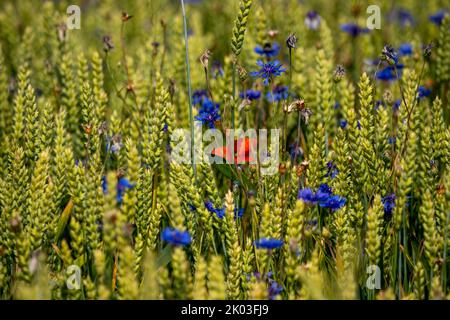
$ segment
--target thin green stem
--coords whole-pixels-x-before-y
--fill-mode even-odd
[[[190,73],[189,50],[188,40],[187,23],[186,13],[185,9],[184,0],[180,0],[181,2],[184,30],[185,52],[186,74],[186,78],[188,86],[188,94],[189,110],[190,132],[191,142],[190,140],[191,152],[191,161],[194,173],[195,179],[197,175],[195,163],[194,135],[194,128],[193,113],[192,98],[191,77]]]

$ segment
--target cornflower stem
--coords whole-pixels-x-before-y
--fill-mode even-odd
[[[402,89],[401,85],[399,84],[401,92],[403,102],[407,111],[407,120],[406,122],[407,126],[402,147],[396,154],[394,159],[391,173],[391,177],[393,176],[395,169],[395,165],[398,159],[399,155],[401,156],[405,152],[410,128],[410,123],[412,112],[413,112],[415,107],[418,103],[418,99],[414,99],[413,103],[410,110],[407,108]],[[425,60],[424,60],[422,65],[421,70],[416,87],[418,87],[422,79],[425,65]],[[399,82],[398,77],[397,69],[395,68],[397,79]]]
[[[237,57],[235,57],[233,61],[232,72],[232,96],[231,115],[231,124],[233,130],[235,127],[235,106],[236,86],[236,61]]]
[[[194,173],[195,179],[197,175],[195,163],[194,137],[194,127],[193,114],[192,97],[191,78],[190,73],[189,50],[188,40],[187,27],[187,23],[186,12],[184,2],[184,0],[180,0],[182,9],[183,20],[184,30],[185,52],[186,74],[186,78],[188,86],[188,92],[189,112],[190,130],[191,142],[190,140],[191,157],[191,161]]]

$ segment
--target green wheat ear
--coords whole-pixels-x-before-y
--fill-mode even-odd
[[[252,4],[252,0],[241,0],[239,8],[239,12],[234,24],[233,33],[231,44],[232,51],[236,57],[240,55],[242,48],[244,40],[245,33],[247,28],[248,17],[250,12],[250,9]]]

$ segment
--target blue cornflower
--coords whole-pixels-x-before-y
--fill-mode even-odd
[[[188,206],[189,209],[193,212],[197,210],[197,209],[193,204],[189,203]]]
[[[215,128],[215,123],[221,119],[220,112],[219,104],[212,101],[206,98],[203,102],[198,114],[195,118],[196,120],[201,121],[203,125],[208,125],[208,127],[212,129]]]
[[[102,190],[103,194],[107,194],[107,183],[106,176],[102,176],[101,181]]]
[[[384,101],[380,100],[378,100],[375,102],[374,109],[376,111],[378,110],[380,106],[385,106],[385,105]]]
[[[243,99],[248,99],[253,101],[254,100],[258,100],[261,96],[261,92],[257,90],[246,90],[245,92],[241,92],[240,94],[240,98]]]
[[[389,65],[396,65],[398,62],[398,55],[395,51],[394,48],[389,45],[385,45],[383,48],[382,53],[382,59],[388,62]]]
[[[224,208],[222,208],[216,209],[211,201],[207,200],[209,201],[205,201],[205,206],[208,211],[217,215],[217,217],[221,219],[224,217],[225,213],[225,212]]]
[[[429,96],[431,93],[431,89],[427,89],[427,88],[423,86],[419,86],[418,89],[418,95],[417,99],[420,100],[424,98]]]
[[[393,106],[393,110],[394,112],[398,111],[402,102],[401,99],[397,99],[394,103]]]
[[[309,11],[306,15],[305,20],[304,22],[307,28],[311,30],[318,30],[319,26],[320,26],[321,18],[319,14],[315,11]]]
[[[413,52],[412,45],[409,43],[404,43],[400,45],[398,51],[401,56],[408,56],[413,54]]]
[[[161,236],[162,240],[171,244],[175,246],[183,246],[191,244],[192,240],[190,235],[188,231],[181,231],[174,228],[168,227],[166,227],[162,232]]]
[[[244,213],[244,208],[239,208],[239,210],[236,206],[234,209],[234,217],[235,219],[242,218]]]
[[[332,209],[332,211],[335,211],[345,205],[346,201],[346,199],[337,195],[333,195],[322,201],[319,202],[319,206],[324,207],[326,207]]]
[[[328,170],[325,176],[327,177],[331,177],[332,179],[336,177],[339,172],[336,166],[333,162],[334,161],[330,161],[328,162],[327,163],[327,168]]]
[[[262,238],[254,242],[254,245],[258,248],[268,249],[270,250],[279,248],[283,245],[283,241],[278,239],[270,238]]]
[[[267,93],[266,97],[268,101],[272,103],[275,102],[279,102],[279,101],[288,99],[289,95],[288,87],[286,86],[276,86],[272,91]]]
[[[337,110],[338,109],[339,109],[341,105],[340,104],[338,101],[336,101],[333,107],[333,108]]]
[[[357,120],[357,129],[360,130],[361,130],[362,126],[361,125],[360,120]]]
[[[401,78],[402,74],[403,64],[396,64],[395,67],[391,65],[388,66],[378,72],[376,76],[378,80],[386,81],[390,81],[397,80],[397,76],[395,68],[397,69],[398,77]]]
[[[388,144],[395,144],[396,140],[396,137],[389,137],[388,140]]]
[[[269,43],[264,44],[264,46],[263,47],[259,46],[256,46],[254,50],[256,54],[262,55],[268,58],[274,57],[278,55],[280,51],[281,48],[279,44],[275,42],[273,44]]]
[[[439,26],[441,25],[444,18],[447,13],[447,10],[440,10],[434,14],[430,16],[429,15],[429,20],[433,23]]]
[[[317,198],[313,191],[309,188],[304,188],[306,189],[300,189],[298,192],[298,199],[304,200],[302,201],[309,204],[316,204],[317,202]]]
[[[261,69],[259,71],[249,72],[252,77],[260,78],[264,79],[264,84],[267,85],[270,83],[273,78],[278,76],[287,70],[284,68],[282,68],[282,64],[277,60],[265,63],[263,61],[259,60],[258,59],[257,64]]]
[[[275,281],[273,279],[271,282],[270,280],[270,285],[268,288],[268,294],[269,300],[275,300],[278,295],[283,291],[283,287]]]
[[[331,195],[332,197],[332,189],[326,184],[321,184],[318,189],[317,193],[316,194],[316,198],[319,203],[324,201],[328,199]]]
[[[340,121],[340,126],[342,129],[346,129],[346,128],[348,124],[347,120],[343,119],[341,120]]]
[[[202,104],[204,100],[208,98],[208,94],[207,90],[203,89],[199,90],[195,90],[192,95],[193,105],[200,105]]]
[[[356,37],[361,34],[370,32],[369,31],[369,29],[367,28],[360,27],[360,26],[354,23],[349,23],[345,24],[342,24],[341,27],[341,31],[345,32],[352,36],[352,37]]]
[[[409,25],[413,25],[414,23],[414,18],[410,12],[410,11],[407,10],[403,8],[399,8],[395,13],[396,13],[396,17],[398,20],[399,24],[403,27]]]
[[[124,194],[127,189],[130,189],[134,187],[135,185],[130,182],[129,180],[124,177],[120,177],[117,184],[117,192],[116,199],[119,204],[121,204],[122,203]]]
[[[212,74],[214,79],[216,79],[219,77],[223,77],[224,75],[224,71],[221,63],[219,62],[221,61],[214,61],[211,67],[211,72]]]
[[[381,199],[384,206],[384,209],[385,217],[389,217],[392,215],[392,211],[395,206],[395,203],[396,197],[394,193],[390,193],[392,194],[387,195]]]

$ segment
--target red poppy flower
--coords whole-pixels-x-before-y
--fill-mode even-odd
[[[256,138],[249,138],[245,137],[247,138],[235,139],[234,144],[234,150],[228,149],[228,146],[223,146],[212,150],[212,155],[226,159],[227,162],[230,163],[234,162],[235,164],[240,163],[246,163],[255,161],[256,159],[252,156],[253,152],[256,152],[257,141]]]

